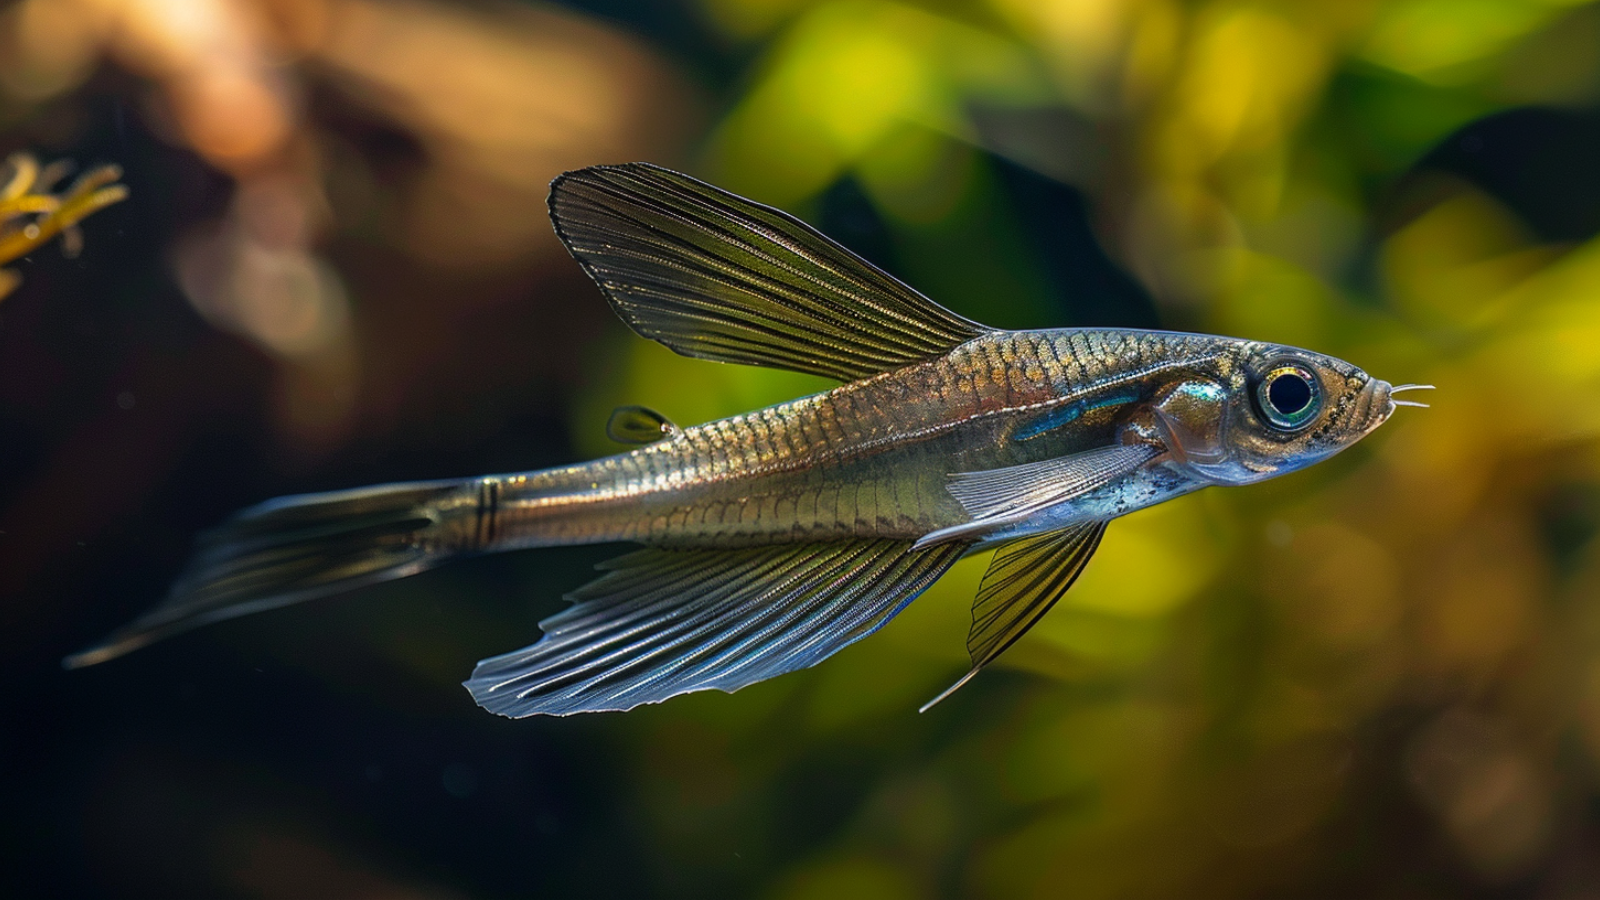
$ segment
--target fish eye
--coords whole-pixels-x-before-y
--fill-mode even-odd
[[[1316,415],[1321,405],[1320,387],[1316,377],[1299,365],[1285,364],[1272,368],[1262,380],[1257,389],[1257,401],[1267,420],[1274,426],[1283,430],[1295,430],[1309,423]]]

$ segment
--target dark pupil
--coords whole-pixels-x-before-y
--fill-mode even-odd
[[[1301,375],[1285,374],[1276,378],[1268,385],[1268,400],[1276,410],[1285,415],[1297,414],[1305,409],[1312,399],[1311,387]]]

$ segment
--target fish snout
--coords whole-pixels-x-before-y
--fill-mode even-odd
[[[1389,381],[1370,377],[1367,382],[1360,390],[1355,399],[1350,421],[1352,428],[1352,442],[1365,436],[1387,421],[1397,407],[1392,397],[1393,387]]]
[[[1370,396],[1369,407],[1369,416],[1370,422],[1365,430],[1369,432],[1386,421],[1393,413],[1396,408],[1392,397],[1393,387],[1390,382],[1380,379],[1371,379],[1365,393]]]
[[[1380,379],[1371,379],[1363,390],[1361,399],[1365,402],[1365,408],[1357,412],[1367,421],[1357,437],[1364,436],[1382,424],[1401,406],[1427,408],[1429,404],[1415,400],[1403,399],[1396,399],[1395,395],[1410,391],[1435,389],[1433,385],[1411,383],[1395,385]]]

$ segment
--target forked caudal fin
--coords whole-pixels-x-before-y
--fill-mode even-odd
[[[439,562],[453,553],[443,522],[450,511],[476,504],[472,481],[439,481],[386,485],[346,491],[284,497],[245,510],[203,538],[188,567],[161,604],[97,645],[63,659],[64,667],[77,668],[107,661],[160,639],[201,625],[342,592],[361,586],[414,574]]]

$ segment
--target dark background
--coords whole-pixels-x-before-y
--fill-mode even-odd
[[[39,32],[40,0],[0,6],[13,61],[0,66],[0,148],[121,166],[130,198],[90,218],[78,258],[48,246],[9,264],[24,280],[0,305],[0,887],[5,896],[511,897],[564,896],[1583,897],[1600,891],[1596,764],[1600,757],[1599,406],[1595,399],[1600,285],[1600,20],[1594,8],[1482,4],[1501,37],[1445,51],[1415,35],[1470,27],[1416,3],[1380,3],[1340,19],[1297,4],[1105,4],[1109,19],[1053,29],[1005,4],[658,4],[594,3],[568,7],[264,2],[216,51],[279,88],[287,133],[243,152],[195,123],[226,116],[185,93],[211,70],[148,36],[162,17],[121,11],[72,78],[37,87],[78,21]],[[1188,499],[1117,528],[1079,593],[995,669],[926,716],[914,709],[962,670],[966,608],[981,561],[954,574],[884,633],[812,672],[618,715],[510,721],[479,711],[459,684],[477,659],[519,647],[614,548],[577,548],[473,560],[338,599],[211,626],[89,670],[64,672],[58,661],[157,603],[195,537],[236,509],[280,494],[549,466],[614,450],[601,429],[612,404],[649,402],[683,423],[726,415],[823,386],[779,374],[681,360],[628,335],[543,226],[542,184],[563,167],[652,158],[780,204],[964,314],[1006,328],[1073,324],[1198,329],[1291,341],[1347,357],[1390,380],[1439,383],[1435,410],[1407,411],[1357,451],[1282,483]],[[256,251],[335,274],[349,311],[315,342],[290,342],[215,310],[290,301],[250,288]],[[387,60],[384,45],[338,36],[352,10],[429,30],[433,14],[484,46],[483,56]],[[574,86],[492,67],[564,54],[554,72],[606,71],[615,104],[566,105]],[[202,263],[234,275],[209,308],[180,273]],[[1138,62],[1153,8],[1172,18],[1162,66]],[[550,98],[546,130],[536,109],[507,110],[497,91]],[[894,89],[905,60],[923,65],[922,94]],[[836,68],[859,95],[814,80]],[[452,103],[491,111],[455,122]]]

